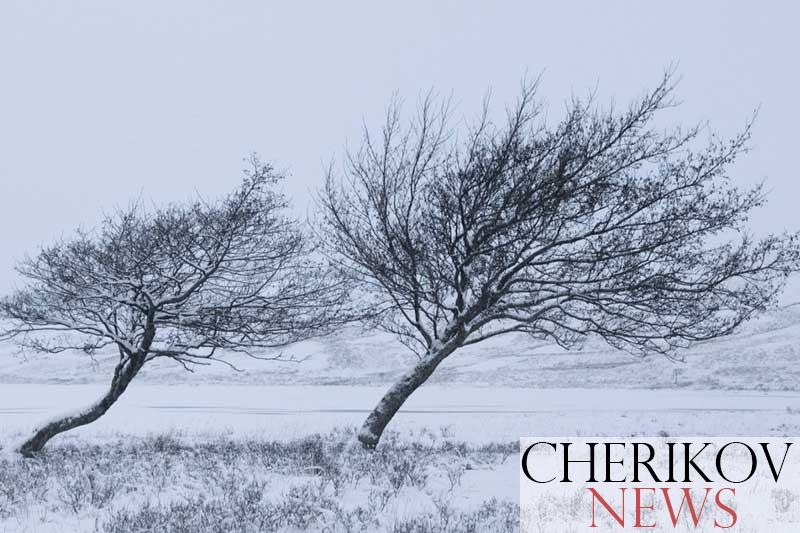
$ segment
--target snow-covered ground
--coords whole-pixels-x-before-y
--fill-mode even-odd
[[[390,337],[349,330],[333,337],[295,346],[285,352],[302,362],[259,361],[238,355],[226,359],[243,371],[239,373],[219,363],[189,373],[166,360],[147,367],[113,408],[99,422],[54,438],[44,461],[5,463],[6,478],[0,480],[0,531],[144,531],[162,521],[187,511],[188,529],[164,529],[184,532],[210,527],[195,520],[291,520],[299,498],[328,502],[306,510],[315,521],[310,526],[346,532],[343,520],[378,520],[365,527],[390,532],[400,520],[427,520],[418,531],[429,530],[446,519],[464,525],[479,515],[491,518],[493,531],[513,531],[497,524],[514,516],[518,485],[516,459],[503,459],[520,436],[626,436],[631,435],[788,436],[800,434],[800,306],[789,306],[746,325],[734,336],[700,345],[682,353],[683,363],[660,357],[637,358],[591,342],[580,352],[568,352],[521,337],[506,338],[458,352],[442,365],[432,381],[414,394],[390,426],[392,438],[407,443],[427,442],[428,436],[506,452],[462,451],[460,447],[429,448],[430,453],[392,444],[381,458],[394,457],[391,468],[424,463],[420,477],[389,491],[393,480],[380,478],[383,464],[354,452],[352,434],[392,380],[415,359]],[[114,354],[69,353],[49,356],[16,353],[6,345],[0,355],[0,442],[5,447],[28,434],[39,422],[97,399],[104,391],[114,363]],[[335,436],[323,438],[328,474],[314,474],[320,466],[301,457],[284,461],[278,470],[251,449],[259,443],[284,442],[291,450],[297,441],[319,433]],[[121,476],[113,466],[119,458],[135,470],[131,477]],[[245,506],[256,482],[261,504]],[[148,449],[148,459],[141,466],[131,458]],[[240,504],[239,519],[224,514]],[[354,468],[366,468],[355,477],[344,474]],[[114,492],[104,501],[104,486]],[[17,485],[35,487],[15,493]]]
[[[67,530],[110,533],[156,531],[361,531],[461,531],[474,526],[474,531],[516,531],[518,483],[516,440],[521,436],[617,436],[640,435],[788,436],[800,433],[800,393],[787,392],[614,389],[532,389],[431,384],[417,392],[393,422],[379,453],[362,452],[355,444],[354,429],[383,391],[383,387],[339,386],[158,385],[135,383],[112,409],[96,423],[55,438],[40,461],[0,460],[0,531],[51,533]],[[0,425],[5,445],[25,435],[38,420],[90,401],[102,393],[103,385],[5,384],[0,389]],[[313,445],[321,432],[319,449]]]
[[[363,452],[355,445],[354,430],[384,387],[340,386],[158,385],[135,383],[112,409],[96,423],[55,438],[40,461],[0,460],[0,531],[42,533],[73,531],[120,533],[152,531],[360,531],[464,531],[516,531],[518,483],[516,440],[521,436],[588,436],[667,435],[786,436],[800,433],[800,393],[785,392],[618,389],[530,389],[433,384],[418,391],[393,422],[380,452]],[[102,385],[5,384],[0,389],[0,424],[5,445],[25,435],[38,420],[91,401],[102,392]],[[320,447],[308,446],[321,433]]]
[[[457,385],[433,385],[424,387],[411,397],[390,427],[405,433],[444,427],[453,438],[473,443],[510,442],[522,436],[599,435],[656,435],[663,431],[671,435],[795,435],[800,429],[800,393],[786,392],[657,390],[633,389],[537,389],[472,387]],[[56,439],[113,437],[122,432],[141,436],[164,433],[210,435],[218,434],[244,438],[265,437],[272,439],[292,439],[314,432],[327,432],[337,427],[351,427],[360,423],[383,392],[383,387],[338,386],[156,385],[135,383],[101,420]],[[5,385],[0,388],[0,426],[5,437],[23,434],[39,422],[67,409],[82,407],[103,394],[103,385]]]

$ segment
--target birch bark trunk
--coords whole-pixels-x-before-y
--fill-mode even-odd
[[[409,371],[404,374],[385,394],[363,423],[357,437],[364,448],[369,449],[375,449],[387,425],[409,397],[429,378],[439,364],[459,346],[453,343],[449,343],[436,350],[427,354]]]
[[[146,356],[139,354],[133,354],[130,359],[115,369],[115,374],[110,387],[106,394],[99,400],[88,407],[74,414],[52,421],[37,429],[35,433],[17,449],[25,458],[31,458],[41,451],[48,441],[59,434],[95,421],[108,411],[123,393],[144,364]]]

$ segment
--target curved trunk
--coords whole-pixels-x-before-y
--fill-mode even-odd
[[[428,379],[439,364],[459,346],[455,344],[448,344],[443,346],[438,350],[428,354],[409,371],[404,374],[385,394],[364,422],[357,437],[365,449],[375,449],[387,425],[412,393],[416,390]]]
[[[17,450],[25,457],[33,457],[36,453],[41,451],[47,442],[56,435],[93,422],[102,416],[115,403],[144,364],[145,356],[134,354],[128,361],[117,366],[110,388],[102,398],[88,407],[71,415],[52,421],[37,429],[33,436],[23,443]]]

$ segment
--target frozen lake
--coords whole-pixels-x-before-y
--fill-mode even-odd
[[[402,431],[446,428],[454,438],[477,442],[516,440],[521,436],[656,434],[665,430],[669,435],[782,435],[796,433],[800,423],[800,393],[716,391],[616,389],[535,389],[453,386],[425,386],[410,399],[390,427]],[[116,405],[96,423],[70,433],[75,435],[146,434],[164,432],[241,435],[266,435],[272,438],[290,437],[315,432],[325,432],[337,426],[359,424],[383,393],[386,387],[340,386],[151,385],[134,383]],[[4,385],[0,385],[0,426],[4,435],[30,431],[36,424],[59,413],[84,406],[99,397],[106,387],[99,385]]]

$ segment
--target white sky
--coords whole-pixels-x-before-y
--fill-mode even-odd
[[[412,99],[430,87],[453,94],[461,112],[468,116],[478,110],[482,96],[490,85],[498,105],[514,96],[522,75],[545,70],[541,93],[555,112],[572,91],[580,94],[598,85],[601,97],[615,96],[619,104],[655,83],[665,67],[676,61],[682,80],[677,94],[685,103],[673,116],[677,120],[709,120],[719,134],[735,133],[756,106],[762,105],[753,141],[755,150],[732,171],[738,183],[749,184],[766,178],[772,203],[753,220],[756,232],[799,227],[796,175],[798,112],[798,4],[794,2],[505,2],[407,1],[401,2],[131,1],[127,2],[2,0],[0,12],[0,290],[5,291],[16,277],[12,270],[14,259],[81,224],[94,225],[101,212],[140,195],[158,201],[184,198],[198,191],[209,196],[221,193],[238,184],[243,158],[252,150],[293,174],[288,189],[303,206],[306,192],[320,184],[324,165],[348,140],[356,141],[361,121],[378,122],[393,91]]]

